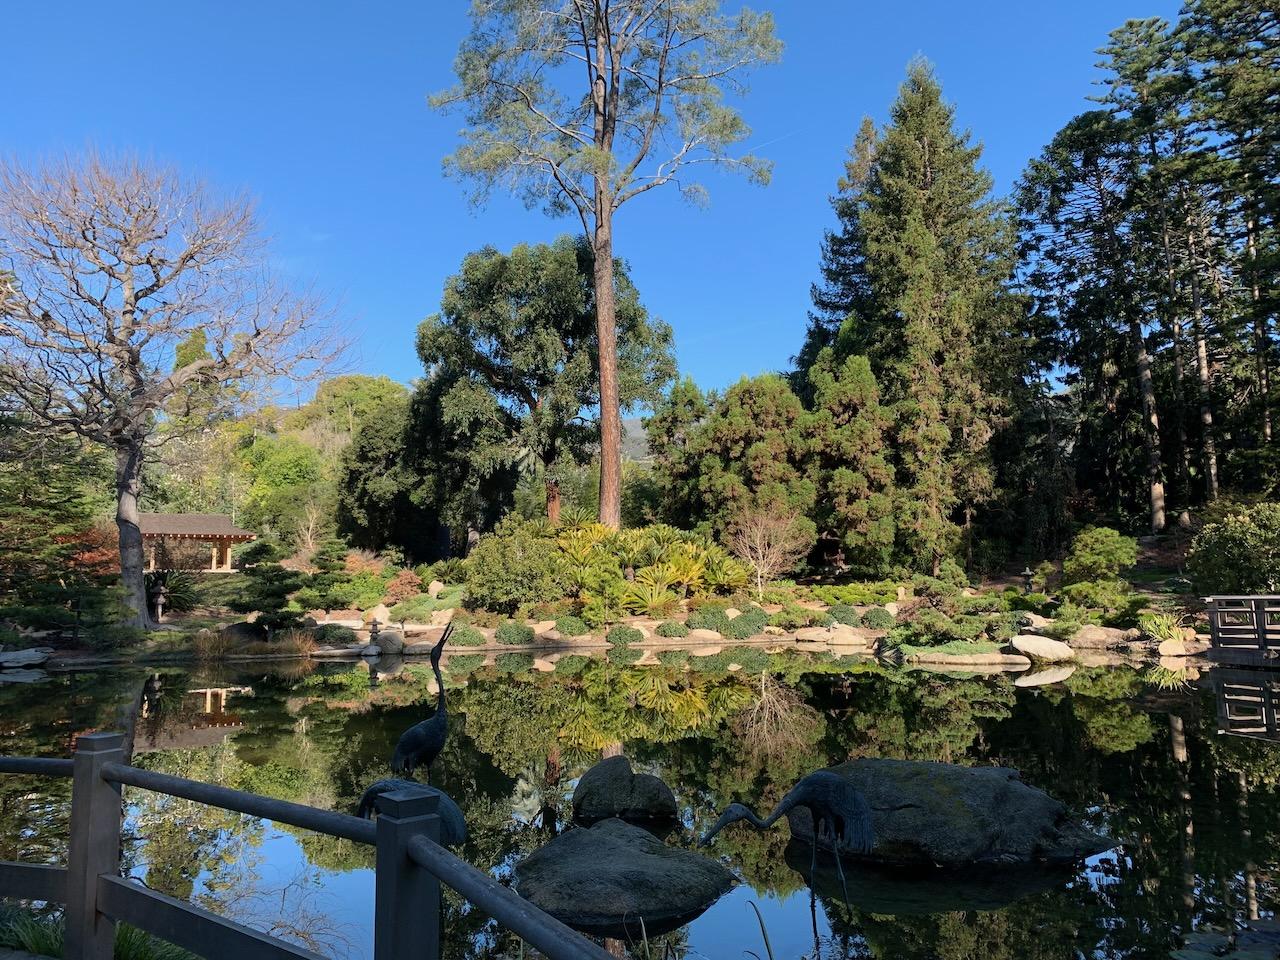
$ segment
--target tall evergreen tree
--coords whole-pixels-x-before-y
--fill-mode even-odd
[[[814,409],[809,424],[813,472],[817,478],[816,518],[821,536],[834,542],[849,566],[869,574],[881,573],[891,563],[896,535],[894,470],[889,458],[891,419],[879,402],[879,389],[867,358],[854,356],[837,365],[830,348],[823,350],[807,375],[814,392]]]
[[[981,150],[955,127],[954,110],[945,103],[930,66],[913,61],[884,131],[877,140],[869,174],[852,207],[860,253],[846,258],[860,275],[849,289],[865,288],[868,295],[843,326],[835,341],[837,356],[866,355],[892,414],[896,433],[895,467],[901,496],[897,530],[901,548],[911,560],[935,571],[956,546],[978,507],[992,495],[993,473],[987,447],[1002,418],[1003,396],[1010,388],[1008,365],[984,362],[1000,355],[1000,343],[1009,341],[1014,309],[1004,290],[1013,269],[1011,237],[1003,208],[990,198],[992,179],[977,166]]]

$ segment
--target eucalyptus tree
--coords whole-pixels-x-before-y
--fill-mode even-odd
[[[536,469],[545,480],[547,517],[554,523],[559,519],[561,473],[570,466],[586,462],[596,450],[597,431],[591,415],[600,402],[595,287],[595,253],[588,240],[565,237],[550,245],[518,245],[508,255],[488,247],[467,256],[459,273],[446,281],[440,313],[425,320],[418,330],[417,351],[430,376],[440,380],[440,433],[451,438],[481,476],[513,467]],[[614,313],[622,341],[617,357],[617,403],[623,409],[655,401],[675,374],[670,327],[649,317],[622,263],[613,266]]]
[[[722,13],[717,0],[491,0],[472,4],[472,27],[455,60],[458,85],[432,99],[439,108],[462,107],[467,120],[461,147],[446,160],[446,170],[475,182],[480,200],[496,185],[507,185],[522,193],[529,206],[543,204],[551,215],[576,214],[594,253],[594,287],[599,365],[600,441],[600,521],[615,528],[620,524],[622,444],[613,216],[625,203],[653,189],[674,183],[689,200],[701,201],[705,192],[692,173],[705,163],[740,170],[759,183],[768,180],[769,166],[754,156],[734,153],[750,132],[737,109],[724,101],[727,94],[739,96],[745,91],[744,76],[753,67],[778,60],[781,50],[770,15],[742,9],[732,16]]]
[[[0,165],[0,254],[9,273],[0,305],[0,388],[16,400],[23,412],[53,428],[69,430],[113,453],[121,572],[130,625],[142,627],[149,623],[143,578],[143,549],[137,514],[144,464],[163,417],[196,427],[198,407],[174,409],[181,399],[206,396],[194,386],[304,376],[334,355],[316,300],[289,289],[272,278],[251,204],[243,198],[219,199],[203,185],[132,158],[110,159],[92,154],[31,168],[12,161]],[[174,365],[176,350],[197,328],[204,333],[205,346],[184,364]]]

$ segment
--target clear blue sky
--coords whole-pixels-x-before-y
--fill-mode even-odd
[[[432,113],[424,97],[451,84],[451,61],[467,26],[466,0],[425,0],[355,4],[326,0],[133,1],[122,7],[81,0],[8,4],[3,18],[8,41],[0,65],[0,150],[28,159],[91,145],[133,149],[256,197],[282,267],[331,295],[356,346],[352,367],[408,381],[421,372],[412,347],[416,324],[437,309],[442,282],[474,247],[546,240],[575,227],[570,220],[551,220],[508,197],[496,197],[481,211],[470,210],[460,185],[442,178],[440,160],[452,148],[460,118]],[[822,230],[832,222],[827,199],[862,114],[883,120],[910,58],[920,52],[931,60],[962,124],[986,145],[985,162],[1002,193],[1065,120],[1089,105],[1096,54],[1108,31],[1130,17],[1177,17],[1178,0],[991,0],[962,4],[945,0],[776,0],[752,5],[773,10],[786,48],[782,63],[755,74],[745,111],[758,152],[775,160],[774,184],[764,190],[722,175],[710,177],[711,207],[691,208],[673,193],[652,192],[623,208],[616,224],[617,253],[629,261],[646,306],[674,326],[681,367],[706,388],[784,365],[801,341]]]

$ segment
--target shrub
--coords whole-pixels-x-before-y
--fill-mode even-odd
[[[658,582],[645,583],[637,581],[629,584],[625,587],[621,605],[628,612],[656,617],[665,615],[673,610],[680,600],[675,593]]]
[[[806,627],[816,625],[826,616],[823,612],[814,610],[794,604],[789,604],[769,618],[768,624],[784,630],[792,631]]]
[[[557,618],[555,627],[562,637],[577,637],[587,635],[590,631],[589,626],[579,617],[572,615],[568,615]]]
[[[707,604],[690,613],[685,623],[689,629],[705,629],[726,635],[731,621],[722,606]]]
[[[657,656],[660,662],[665,666],[675,669],[682,669],[688,665],[691,659],[688,651],[682,650],[666,650],[658,653]]]
[[[887,581],[857,582],[840,585],[821,585],[808,588],[808,593],[812,598],[829,605],[844,604],[865,606],[889,602],[896,599],[899,585],[896,581]]]
[[[483,665],[485,658],[482,654],[451,654],[444,663],[444,671],[450,675],[460,677],[471,673]]]
[[[545,524],[512,517],[504,521],[490,534],[480,538],[466,562],[466,589],[468,604],[510,615],[522,606],[565,594],[563,567],[555,540]]]
[[[728,621],[721,631],[722,635],[728,639],[747,640],[757,635],[763,627],[754,617],[747,617],[741,615]]]
[[[766,652],[757,647],[747,647],[728,651],[727,656],[730,662],[738,664],[744,673],[759,674],[769,668],[770,658]]]
[[[632,643],[642,642],[645,638],[641,631],[628,625],[616,625],[606,633],[606,640],[611,644],[618,646],[625,646]]]
[[[422,594],[423,582],[419,575],[413,570],[405,569],[397,572],[386,585],[383,599],[385,603],[394,605],[408,600]]]
[[[619,645],[613,647],[607,651],[607,658],[612,662],[627,665],[634,664],[643,657],[644,651],[625,645]]]
[[[229,633],[225,631],[200,631],[193,640],[193,650],[198,659],[209,660],[217,659],[229,653],[235,646],[235,642]]]
[[[1188,557],[1188,569],[1198,588],[1206,594],[1273,594],[1280,590],[1280,503],[1264,503],[1241,509],[1217,522],[1207,524],[1193,539]]]
[[[357,609],[363,611],[380,604],[386,591],[389,579],[385,574],[371,571],[361,571],[353,574],[346,580],[333,585],[329,592],[330,600],[340,607]]]
[[[533,666],[533,657],[525,653],[503,653],[496,657],[495,666],[498,672],[508,674],[518,674],[530,671]]]
[[[1137,558],[1137,541],[1109,527],[1088,527],[1079,533],[1073,540],[1063,564],[1063,583],[1067,584],[1116,579],[1122,570],[1134,566]]]
[[[858,626],[861,622],[861,617],[853,606],[846,604],[837,604],[828,609],[828,614],[838,623],[853,627]]]
[[[722,673],[726,671],[730,662],[727,652],[723,651],[709,656],[689,657],[689,666],[692,671],[702,673]]]
[[[313,636],[317,643],[342,645],[356,643],[357,635],[353,629],[337,624],[324,624],[317,627],[313,632]]]
[[[657,635],[664,638],[679,638],[686,637],[689,632],[689,628],[684,624],[677,621],[668,620],[660,624],[656,629]]]
[[[557,660],[555,664],[555,673],[565,676],[578,676],[582,672],[590,661],[589,657],[581,655],[568,655]]]
[[[1140,616],[1138,620],[1139,628],[1145,636],[1159,642],[1167,640],[1182,640],[1184,635],[1181,623],[1178,617],[1168,614],[1147,613]]]
[[[863,625],[868,629],[879,630],[885,630],[892,629],[896,622],[895,617],[886,609],[882,607],[874,607],[866,612],[862,618]]]
[[[180,570],[168,570],[145,573],[144,582],[148,597],[152,596],[155,590],[162,584],[165,590],[165,604],[164,608],[166,612],[188,612],[198,605],[199,594],[194,577],[190,573]]]
[[[449,638],[450,645],[465,646],[482,646],[488,642],[486,637],[476,628],[467,623],[455,627]]]
[[[508,645],[525,645],[532,644],[535,639],[534,630],[526,624],[515,621],[507,621],[497,627],[495,635],[497,642]]]

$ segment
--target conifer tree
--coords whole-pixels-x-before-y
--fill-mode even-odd
[[[813,467],[818,483],[816,514],[821,535],[836,541],[848,564],[869,575],[881,572],[892,560],[896,531],[894,516],[894,472],[888,456],[891,416],[879,403],[879,388],[866,357],[850,357],[837,366],[830,348],[823,350],[807,375],[814,392],[815,409],[809,422]]]
[[[991,178],[977,166],[981,150],[955,129],[954,110],[942,100],[940,87],[927,63],[914,61],[892,109],[891,120],[878,139],[866,185],[855,203],[861,249],[859,269],[865,274],[866,302],[846,321],[835,342],[837,356],[866,355],[892,412],[897,440],[895,463],[900,499],[898,534],[901,548],[913,562],[935,572],[955,548],[978,507],[992,495],[993,473],[987,448],[1002,416],[1002,396],[1012,389],[1008,363],[991,364],[1009,338],[1013,307],[1004,290],[1012,269],[1011,237],[1004,209],[990,198]]]

